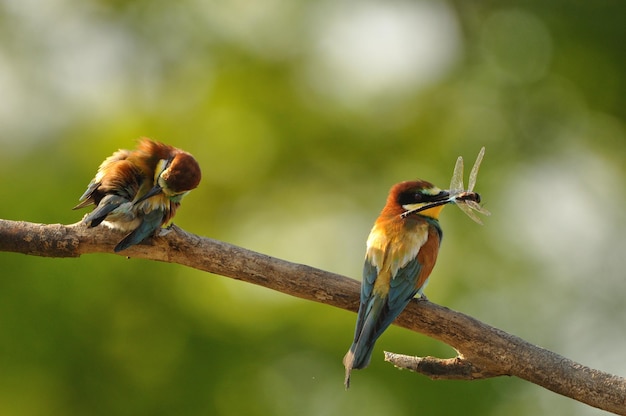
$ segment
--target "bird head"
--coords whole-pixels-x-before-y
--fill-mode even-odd
[[[414,214],[437,219],[444,206],[451,201],[449,192],[441,189],[426,181],[420,180],[402,182],[393,186],[390,191],[385,209],[390,211],[389,213],[395,215],[400,215],[404,218]]]
[[[137,204],[155,195],[162,194],[174,202],[180,202],[183,196],[198,186],[201,178],[201,171],[197,162],[191,154],[178,149],[176,149],[172,156],[166,159],[160,159],[157,163],[154,176],[154,187],[134,203]]]

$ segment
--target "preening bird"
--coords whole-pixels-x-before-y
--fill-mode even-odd
[[[453,202],[448,191],[442,190],[424,180],[401,182],[391,188],[385,206],[376,221],[368,237],[361,289],[360,303],[353,343],[343,360],[345,368],[345,387],[349,387],[352,370],[368,367],[375,342],[385,330],[405,308],[413,297],[421,293],[435,264],[442,237],[442,231],[437,218],[445,204]]]
[[[173,218],[183,196],[198,186],[201,178],[201,169],[192,155],[184,151],[165,144],[142,138],[135,150],[119,150],[103,161],[84,194],[79,199],[80,203],[72,209],[82,208],[94,204],[95,208],[82,221],[90,227],[95,227],[102,223],[112,228],[130,232],[114,248],[114,252],[119,252],[148,238]]]

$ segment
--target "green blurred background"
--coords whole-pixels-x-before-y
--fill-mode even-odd
[[[481,145],[488,147],[477,187],[492,214],[481,228],[454,208],[447,208],[440,219],[446,236],[427,293],[431,301],[456,309],[584,364],[624,376],[626,267],[625,76],[625,1],[368,1],[332,0],[138,1],[0,0],[0,218],[66,224],[77,222],[85,212],[71,211],[101,161],[118,148],[132,148],[139,136],[148,136],[182,148],[196,156],[205,174],[199,188],[186,197],[175,222],[186,230],[288,260],[360,278],[366,237],[392,183],[421,177],[446,188],[458,154],[470,167]],[[355,314],[179,266],[100,254],[74,259],[47,259],[0,252],[0,415],[410,415],[595,415],[604,413],[512,377],[472,382],[434,381],[384,364],[381,351],[450,357],[452,349],[423,336],[392,326],[378,342],[371,368],[354,373],[352,388],[344,392],[342,358],[352,339]]]

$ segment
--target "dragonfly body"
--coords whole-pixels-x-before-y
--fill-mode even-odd
[[[474,192],[470,192],[464,191],[466,192],[462,192],[455,197],[455,201],[461,202],[465,202],[469,201],[477,203],[481,203],[481,198],[480,194]]]

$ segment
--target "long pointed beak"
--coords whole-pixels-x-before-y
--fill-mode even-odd
[[[433,195],[429,202],[422,206],[418,208],[407,211],[402,214],[401,217],[404,218],[411,214],[421,212],[437,206],[445,205],[454,201],[454,198],[451,198],[449,191],[443,190],[436,195]]]
[[[157,184],[144,195],[136,201],[135,200],[134,205],[136,205],[141,202],[151,197],[159,194],[162,193],[162,189],[160,185]]]
[[[451,202],[453,202],[453,198],[450,198],[450,194],[447,190],[443,190],[438,194],[433,196],[431,202],[419,208],[412,212],[419,212],[438,206],[445,205]]]
[[[434,202],[438,202],[449,201],[450,199],[450,194],[448,190],[441,190],[437,195],[433,195],[432,200]]]

